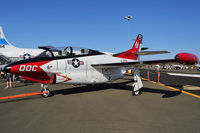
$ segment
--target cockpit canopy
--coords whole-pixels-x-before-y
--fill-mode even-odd
[[[39,55],[36,57],[74,57],[84,55],[95,55],[104,54],[98,51],[85,48],[74,47],[70,46],[64,47],[58,47],[46,46],[44,47],[38,47],[45,50],[44,52],[43,52]]]

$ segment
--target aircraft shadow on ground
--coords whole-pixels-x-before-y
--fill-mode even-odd
[[[133,82],[131,81],[126,81],[128,82],[118,83],[109,83],[105,84],[105,83],[103,84],[89,85],[77,87],[69,88],[60,90],[56,90],[51,92],[52,95],[50,96],[53,96],[59,94],[65,95],[74,94],[83,93],[97,91],[105,90],[113,88],[112,89],[130,90],[131,90],[132,87],[127,85],[127,84]]]
[[[147,88],[142,88],[142,92],[147,92],[154,93],[165,94],[161,97],[166,98],[168,98],[177,96],[181,94],[182,92],[181,91],[177,91],[163,90],[159,89]]]
[[[178,89],[182,89],[183,87],[183,85],[178,85],[170,84],[165,85],[167,86],[176,87]]]
[[[66,95],[82,93],[97,91],[105,90],[110,89],[126,90],[130,91],[130,95],[131,94],[132,86],[126,84],[132,83],[134,81],[130,81],[130,80],[125,82],[119,83],[104,84],[90,85],[78,87],[69,88],[60,90],[56,90],[51,92],[51,96],[57,95],[59,94]],[[175,91],[165,90],[149,88],[141,88],[142,92],[156,93],[163,94],[165,94],[161,97],[166,98],[168,98],[180,95],[181,93],[181,91]]]
[[[76,87],[68,88],[60,90],[55,90],[51,91],[51,93],[50,97],[60,94],[65,95],[75,94],[82,93],[92,92],[96,91],[100,91],[104,90],[111,89],[125,90],[130,91],[130,96],[131,94],[132,86],[127,84],[134,82],[132,80],[128,80],[127,78],[126,82],[116,83],[108,83],[93,85],[89,85]],[[175,91],[165,90],[149,88],[145,87],[147,88],[141,88],[142,92],[154,93],[165,94],[161,97],[165,98],[168,98],[180,95],[181,93],[181,91]],[[38,99],[43,97],[37,96],[30,96],[32,97],[28,97],[13,99],[9,99],[5,101],[0,101],[0,103],[4,103],[15,102],[29,100]]]

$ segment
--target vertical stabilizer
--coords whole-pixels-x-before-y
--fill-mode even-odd
[[[3,46],[8,45],[14,47],[13,45],[9,43],[4,34],[3,31],[2,27],[0,25],[0,43],[1,47],[3,44]]]
[[[141,48],[143,36],[140,34],[138,34],[138,35],[132,48],[132,49],[129,50],[118,54],[113,55],[116,57],[127,59],[138,60],[139,59],[139,55],[134,53],[134,52],[138,52],[141,51]]]

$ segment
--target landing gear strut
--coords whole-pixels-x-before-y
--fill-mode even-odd
[[[140,94],[141,94],[141,90],[140,90],[143,86],[140,75],[139,68],[135,68],[134,73],[134,79],[135,83],[132,84],[132,88],[133,86],[132,91],[132,95],[136,96]]]
[[[45,98],[48,97],[49,97],[50,93],[50,90],[46,87],[49,87],[45,84],[41,84],[42,89],[43,88],[41,92],[44,94],[40,95]]]

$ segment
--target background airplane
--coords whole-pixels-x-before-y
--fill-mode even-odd
[[[172,73],[168,72],[167,74],[174,76],[190,77],[199,78],[200,78],[200,74],[199,73],[191,73],[183,72],[179,73],[181,72],[177,73]],[[200,64],[196,64],[192,67],[196,67],[197,71],[198,72],[200,69]],[[199,62],[199,61],[198,60],[198,62]]]
[[[181,73],[166,73],[173,76],[178,76],[187,77],[191,77],[200,78],[200,74],[195,74]]]
[[[129,50],[121,53],[115,54],[108,54],[94,50],[90,49],[81,48],[65,47],[62,49],[57,49],[52,47],[46,48],[46,50],[38,56],[34,58],[19,61],[8,65],[4,68],[6,72],[12,73],[16,75],[22,75],[25,79],[34,81],[42,83],[43,93],[43,97],[49,97],[50,92],[47,88],[47,84],[61,83],[76,84],[97,84],[101,83],[110,82],[124,77],[124,70],[130,69],[130,68],[134,70],[134,80],[132,92],[133,95],[140,95],[140,90],[143,86],[139,70],[141,66],[145,65],[163,63],[170,63],[177,62],[192,65],[198,63],[198,59],[197,56],[189,53],[181,53],[176,55],[175,59],[149,60],[143,61],[139,59],[140,55],[145,55],[165,53],[168,51],[141,51],[141,48],[143,36],[139,34],[135,42],[133,47]]]
[[[3,64],[7,64],[12,62],[21,60],[26,59],[32,58],[38,55],[39,54],[45,50],[39,49],[32,49],[22,48],[18,48],[14,46],[10,43],[9,43],[4,34],[3,31],[2,27],[0,25],[0,63]]]

